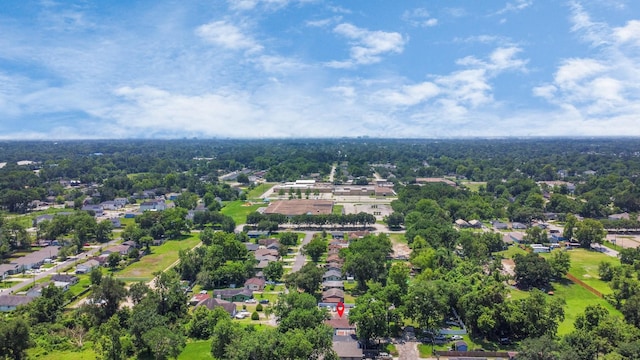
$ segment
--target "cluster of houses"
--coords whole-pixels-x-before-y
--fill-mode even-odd
[[[12,311],[16,309],[18,306],[27,304],[34,300],[37,297],[41,296],[42,290],[52,284],[56,287],[60,288],[64,291],[68,291],[71,286],[79,281],[77,276],[66,274],[53,274],[49,281],[37,284],[26,291],[26,294],[22,295],[0,295],[0,312]]]

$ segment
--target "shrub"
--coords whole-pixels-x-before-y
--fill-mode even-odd
[[[262,304],[257,304],[256,309],[257,312],[259,312],[263,311],[263,308]]]
[[[259,320],[259,315],[257,311],[254,311],[251,316],[251,320]]]

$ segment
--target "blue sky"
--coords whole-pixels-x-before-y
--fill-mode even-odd
[[[431,138],[503,136],[640,136],[640,0],[471,0],[412,1],[370,0],[328,1],[318,0],[100,1],[8,0],[0,2],[0,139],[14,139],[238,137],[244,138],[353,136]]]

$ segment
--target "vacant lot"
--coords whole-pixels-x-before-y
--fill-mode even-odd
[[[221,213],[228,216],[232,217],[236,224],[237,225],[246,223],[246,219],[247,215],[253,212],[257,211],[258,208],[267,206],[267,204],[260,203],[256,204],[249,202],[239,200],[226,203],[224,207],[221,209]]]
[[[155,272],[163,271],[178,260],[178,254],[179,250],[191,249],[200,242],[196,234],[184,240],[173,240],[165,242],[164,244],[156,247],[152,247],[152,253],[143,257],[140,261],[136,262],[119,272],[115,273],[116,277],[126,281],[148,281],[152,279]]]

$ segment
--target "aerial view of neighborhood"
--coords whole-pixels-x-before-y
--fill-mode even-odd
[[[0,360],[640,360],[640,0],[17,0],[0,0]]]
[[[640,283],[638,279],[640,212],[640,139],[611,139],[397,140],[371,139],[301,140],[162,140],[1,142],[0,172],[0,272],[1,350],[4,358],[69,359],[380,359],[456,358],[547,359],[542,353],[564,359],[634,359],[640,355]]]

